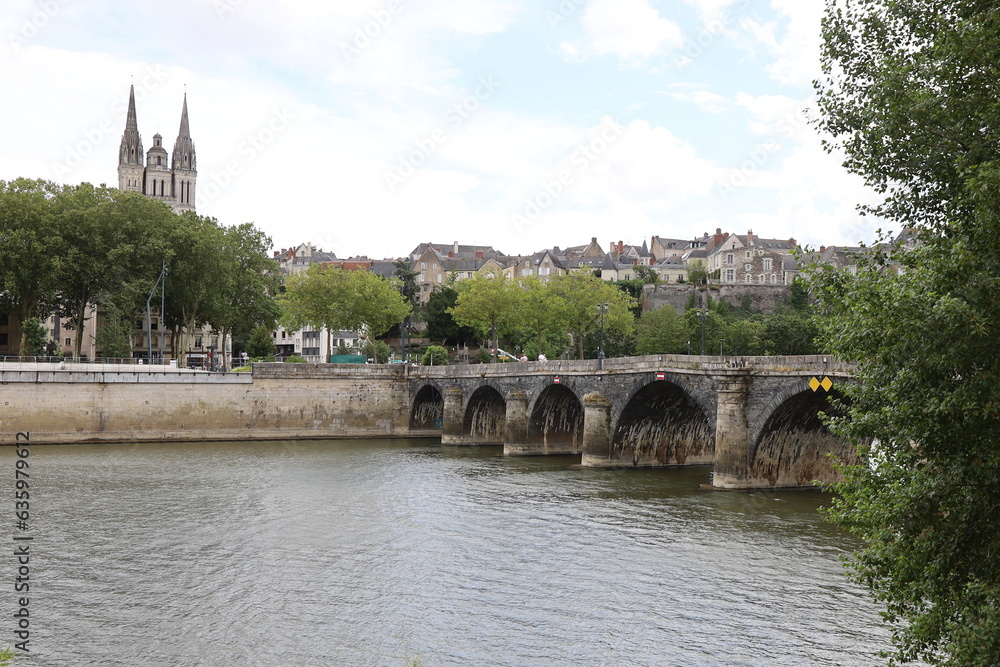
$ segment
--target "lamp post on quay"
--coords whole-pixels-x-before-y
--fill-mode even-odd
[[[598,370],[603,370],[603,364],[605,357],[605,338],[604,319],[605,313],[609,306],[609,303],[605,302],[605,303],[598,304],[600,315],[600,341],[598,355]]]

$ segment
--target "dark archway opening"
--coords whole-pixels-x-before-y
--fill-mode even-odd
[[[612,443],[612,458],[625,465],[644,466],[669,465],[700,465],[714,463],[714,429],[701,408],[680,386],[667,381],[654,381],[641,388],[630,400],[621,413]]]
[[[468,439],[470,444],[503,444],[506,419],[506,402],[497,390],[489,386],[481,386],[472,393],[466,408],[463,423],[463,433]]]
[[[410,420],[410,427],[414,429],[441,429],[442,425],[444,404],[442,395],[438,389],[431,385],[426,385],[419,390],[414,400]]]
[[[529,444],[542,445],[546,450],[555,449],[560,451],[577,452],[581,450],[584,421],[584,413],[582,404],[573,391],[562,385],[553,384],[545,388],[539,396],[529,419],[527,439]]]
[[[813,486],[816,482],[832,483],[842,480],[842,475],[834,468],[837,461],[852,464],[859,462],[856,449],[842,437],[831,432],[821,415],[837,416],[841,411],[830,401],[830,393],[805,391],[788,398],[776,409],[766,421],[753,448],[750,469],[750,479],[765,480],[771,487],[800,487]],[[831,394],[839,396],[835,388]]]

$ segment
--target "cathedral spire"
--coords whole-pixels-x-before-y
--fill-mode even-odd
[[[172,161],[172,165],[173,169],[183,171],[196,171],[196,160],[194,144],[190,132],[186,94],[185,92],[183,100],[181,117],[178,135],[173,148]]]
[[[143,152],[141,140],[138,129],[135,103],[134,86],[130,86],[130,91],[126,125],[120,147],[119,165],[143,165]]]

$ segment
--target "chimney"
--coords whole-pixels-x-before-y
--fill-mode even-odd
[[[448,255],[449,258],[453,258],[455,255],[456,254],[455,251],[450,251]]]
[[[748,230],[747,233],[747,242],[748,246],[753,245],[753,234],[752,230]]]
[[[713,245],[717,245],[723,241],[725,237],[722,233],[721,228],[717,228],[715,233],[713,237]]]
[[[617,251],[620,256],[623,252],[623,242],[620,240],[617,245]]]
[[[475,256],[477,260],[481,260],[484,259],[484,251],[479,250],[475,252]]]
[[[788,238],[788,243],[793,247],[797,247],[798,245],[796,239],[792,238],[790,238],[789,240]]]
[[[456,240],[454,243],[453,241],[453,247],[452,254],[449,255],[450,257],[453,256],[459,252],[459,244]]]
[[[819,249],[819,251],[822,255],[823,252],[825,252],[826,248],[825,246],[821,245]]]
[[[616,243],[612,241],[610,244],[609,249],[609,253],[614,253],[616,249]]]

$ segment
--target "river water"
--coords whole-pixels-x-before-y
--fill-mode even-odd
[[[599,471],[572,468],[572,458],[503,458],[499,447],[444,448],[429,440],[31,446],[31,656],[16,665],[372,665],[429,667],[439,665],[875,665],[890,636],[863,591],[847,580],[838,558],[855,544],[816,515],[827,496],[815,492],[722,493],[697,490],[710,477],[708,468]],[[10,587],[0,600],[7,623],[0,622],[0,642],[11,642],[16,598]],[[3,447],[6,487],[13,487],[14,451]],[[12,557],[0,560],[4,578],[11,581],[17,566]]]

